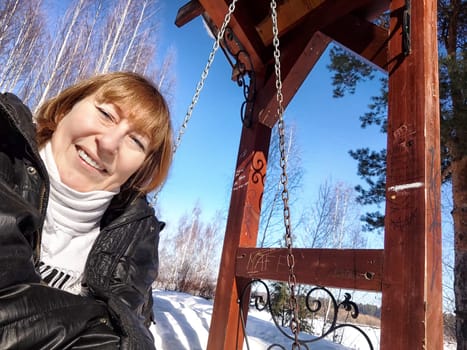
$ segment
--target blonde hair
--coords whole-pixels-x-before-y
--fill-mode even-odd
[[[148,80],[140,75],[130,72],[115,72],[95,76],[80,82],[64,90],[56,96],[47,101],[38,109],[36,118],[37,126],[37,140],[40,148],[50,140],[58,124],[77,102],[95,93],[97,101],[104,103],[112,103],[126,111],[128,118],[137,130],[149,138],[150,142],[148,155],[139,170],[129,178],[124,187],[133,188],[143,193],[148,193],[161,185],[167,176],[172,161],[173,135],[169,109],[165,100],[156,87]]]

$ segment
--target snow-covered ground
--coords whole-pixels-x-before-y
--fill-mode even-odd
[[[157,350],[206,350],[210,322],[213,306],[212,301],[182,293],[155,290],[153,294],[156,325],[151,328],[155,338],[155,342]],[[291,341],[285,338],[277,329],[271,320],[268,311],[250,310],[247,324],[248,344],[244,343],[243,349],[258,350],[265,350],[272,344],[281,344],[286,350],[291,348]],[[336,344],[326,340],[311,343],[310,349],[317,350],[335,350],[352,349],[365,350],[370,348],[362,336],[355,330],[346,327],[344,332],[343,345]],[[364,327],[363,331],[370,337],[375,350],[379,349],[379,329]],[[451,344],[445,344],[444,350],[454,350],[455,346]]]

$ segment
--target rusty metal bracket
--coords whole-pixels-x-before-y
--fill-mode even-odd
[[[228,61],[232,68],[232,80],[236,81],[239,87],[243,88],[244,101],[241,106],[241,119],[244,126],[248,128],[252,125],[254,107],[256,94],[256,81],[253,67],[251,59],[248,53],[240,42],[236,37],[233,31],[230,27],[227,27],[222,43],[221,47]]]
[[[250,56],[241,43],[235,35],[231,27],[227,26],[223,37],[220,46],[228,62],[232,68],[232,74],[231,79],[236,82],[238,86],[243,88],[244,101],[241,106],[240,110],[241,118],[243,125],[248,128],[251,127],[253,120],[253,116],[256,94],[256,80],[253,65]],[[211,33],[215,38],[217,35],[218,29],[211,19],[204,14],[203,17]]]
[[[402,25],[403,25],[402,29],[403,39],[403,52],[405,56],[408,56],[411,52],[411,0],[406,0],[405,7],[404,6]]]

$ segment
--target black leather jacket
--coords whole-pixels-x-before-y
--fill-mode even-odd
[[[90,251],[86,264],[83,279],[83,289],[91,299],[105,304],[112,320],[113,327],[121,338],[120,349],[154,349],[152,336],[148,329],[152,306],[151,285],[157,276],[158,268],[158,251],[159,233],[164,225],[155,218],[153,209],[149,206],[145,198],[132,191],[125,191],[114,197],[101,221],[101,231]],[[49,187],[47,172],[38,152],[35,140],[35,131],[30,112],[15,95],[8,94],[0,94],[0,290],[24,281],[41,283],[33,264],[24,264],[32,259],[37,263],[40,252],[41,230],[44,220],[48,197]],[[32,335],[29,329],[25,334]]]

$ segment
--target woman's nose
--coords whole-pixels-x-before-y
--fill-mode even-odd
[[[96,138],[98,146],[98,150],[103,153],[111,154],[115,154],[119,149],[125,135],[123,131],[119,126],[116,126],[112,128],[107,128],[105,131],[100,133]]]

